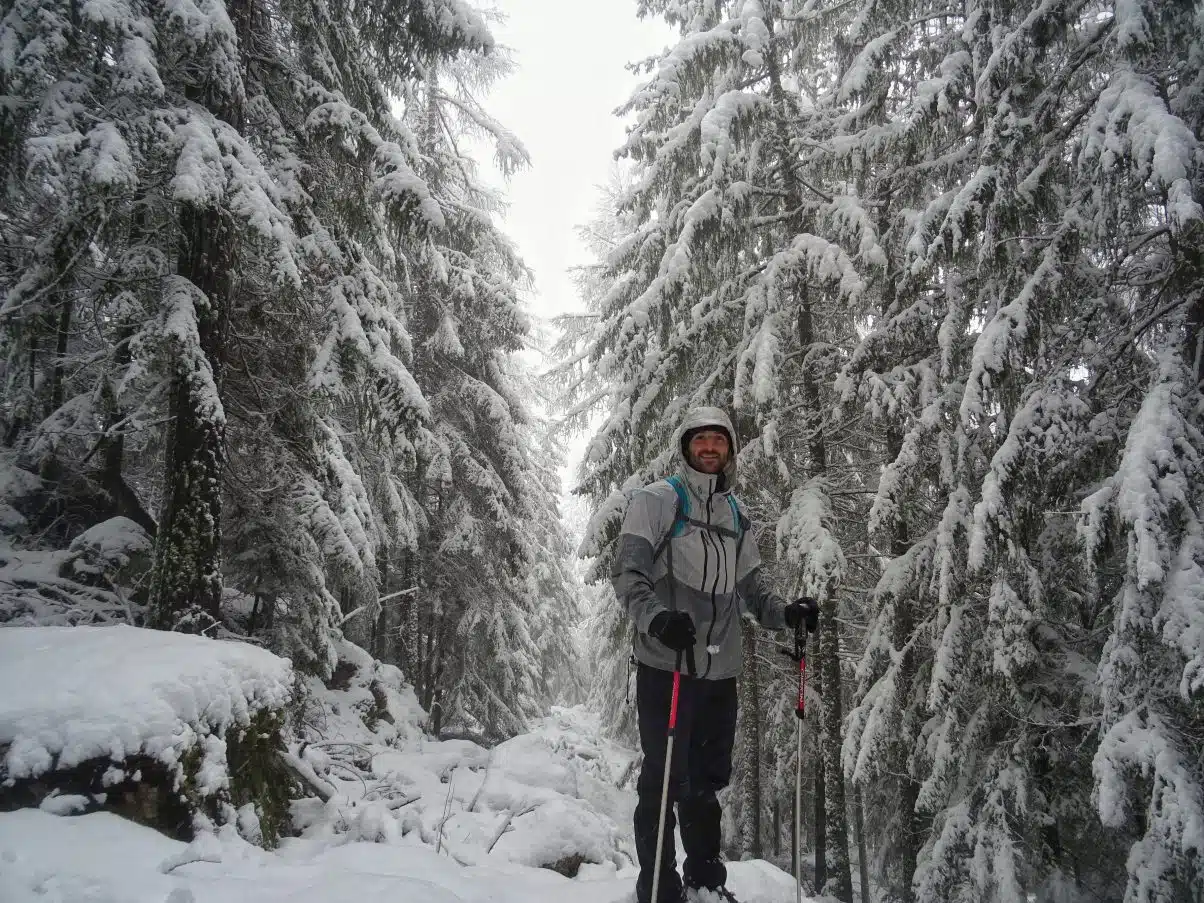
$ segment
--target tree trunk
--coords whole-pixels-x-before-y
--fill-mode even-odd
[[[146,509],[137,494],[124,478],[124,434],[119,431],[100,440],[100,465],[98,477],[100,484],[113,502],[113,510],[140,525],[152,537],[157,535],[158,525]],[[117,406],[111,382],[105,379],[101,392],[105,416],[105,431],[113,429],[125,414]],[[128,349],[123,345],[119,350],[116,360],[118,367],[124,367],[128,362]]]
[[[821,600],[821,628],[819,632],[817,674],[823,701],[818,747],[820,765],[816,769],[816,891],[828,893],[847,903],[852,903],[851,876],[843,773],[841,760],[842,690],[839,657],[838,606],[834,587],[826,587]],[[778,55],[779,49],[776,43],[770,46],[767,62],[779,165],[785,181],[785,211],[800,210],[805,187],[798,177],[790,147],[789,113],[782,84]],[[805,404],[804,425],[813,477],[823,476],[827,469],[820,387],[811,367],[803,364],[802,389]],[[799,348],[804,356],[816,341],[811,293],[801,276],[798,287],[797,337]],[[805,224],[791,221],[790,227],[801,232]]]
[[[222,585],[221,533],[224,424],[219,417],[209,416],[192,390],[189,372],[177,373],[170,397],[171,422],[167,442],[164,503],[155,548],[150,624],[156,628],[201,632],[219,620]],[[228,277],[219,216],[215,213],[187,210],[182,217],[185,244],[179,271],[204,292],[210,303],[196,308],[202,349],[218,380],[227,298]]]
[[[391,602],[380,603],[378,614],[372,625],[371,640],[371,647],[373,656],[382,661],[386,660],[387,650],[386,640],[389,630],[388,605],[398,606],[395,600]],[[383,598],[390,593],[389,573],[389,560],[388,547],[385,543],[378,551],[380,579],[380,594]]]
[[[843,714],[839,651],[839,631],[837,627],[835,599],[830,595],[824,606],[824,625],[819,634],[819,664],[822,671],[824,692],[820,741],[823,762],[827,832],[827,882],[818,889],[846,903],[852,903],[851,868],[848,840],[847,808],[841,756],[841,733]]]
[[[859,785],[854,788],[854,823],[855,837],[858,850],[860,889],[861,903],[871,903],[869,880],[867,848],[864,831],[864,820],[861,789]]]
[[[826,797],[815,805],[818,818],[822,804],[824,817],[823,879],[819,878],[821,851],[817,842],[817,891],[829,894],[846,903],[852,903],[851,870],[848,837],[847,812],[841,751],[843,716],[843,694],[839,655],[839,607],[835,587],[827,587],[821,599],[821,629],[817,632],[818,666],[823,703],[818,742],[823,779],[817,782],[817,790],[822,789]],[[810,436],[810,453],[816,474],[826,473],[826,451],[821,419],[821,400],[818,384],[809,368],[804,371],[803,390],[807,405],[807,429]],[[801,293],[798,321],[799,348],[807,349],[816,341],[810,296],[805,290]]]
[[[57,411],[64,401],[64,361],[66,357],[73,309],[73,304],[66,292],[61,292],[57,329],[55,354],[51,376],[51,389],[48,415]]]
[[[431,732],[436,738],[440,737],[444,716],[442,697],[443,699],[442,675],[444,667],[445,631],[448,619],[444,616],[438,616],[435,620],[436,625],[433,638],[431,656],[434,662],[431,673],[429,694],[431,702],[428,710],[430,714],[432,723]]]
[[[815,888],[818,893],[827,882],[827,829],[825,779],[824,769],[821,762],[819,767],[814,767],[814,788],[815,798],[814,803],[815,832],[814,854]]]
[[[915,903],[913,881],[927,829],[923,819],[915,812],[921,784],[904,771],[911,750],[904,748],[898,750],[893,757],[899,772],[899,800],[900,830],[896,833],[894,841],[897,846],[899,866],[897,874],[891,875],[889,882],[893,896],[901,903]],[[896,604],[893,643],[895,649],[909,649],[909,642],[914,626],[914,612],[907,603]],[[901,512],[893,527],[891,542],[891,556],[897,558],[906,554],[910,547],[908,524]],[[916,676],[914,652],[906,652],[900,666],[900,692],[908,692]],[[887,461],[895,461],[901,452],[903,437],[899,430],[891,427],[886,434]]]
[[[743,632],[744,657],[745,667],[741,683],[745,694],[741,704],[745,763],[743,779],[743,851],[757,859],[763,858],[761,822],[762,813],[761,740],[762,731],[760,705],[759,670],[756,660],[757,647],[755,630],[746,627]]]
[[[1187,324],[1183,354],[1194,378],[1196,387],[1204,389],[1204,295],[1197,289],[1204,276],[1204,252],[1191,239],[1200,240],[1200,232],[1198,228],[1171,247],[1185,264],[1182,290],[1184,294],[1194,291],[1197,299],[1188,307],[1186,318]]]
[[[164,502],[156,541],[150,612],[151,627],[201,632],[219,620],[222,586],[221,526],[225,428],[224,417],[215,399],[205,398],[197,388],[197,375],[188,361],[178,363],[170,396],[170,418],[165,459]],[[226,336],[233,299],[233,280],[237,262],[230,218],[224,210],[182,203],[179,212],[179,246],[176,271],[205,296],[194,308],[200,349],[211,370],[213,383],[220,397]],[[189,101],[200,104],[240,132],[244,126],[240,96],[225,85],[204,82],[189,90]],[[249,2],[227,3],[231,23],[243,34],[252,11]]]

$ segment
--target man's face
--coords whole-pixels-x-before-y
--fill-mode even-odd
[[[702,473],[715,474],[722,472],[728,462],[730,454],[730,444],[725,433],[718,430],[705,429],[692,435],[688,443],[689,462],[694,469]]]

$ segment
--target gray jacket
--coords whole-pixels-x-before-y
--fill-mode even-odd
[[[735,432],[727,415],[717,408],[703,407],[690,410],[673,439],[678,473],[689,495],[689,519],[723,529],[712,530],[689,523],[677,537],[669,537],[675,521],[677,493],[666,479],[636,490],[625,516],[612,575],[613,588],[636,628],[634,648],[637,661],[667,671],[675,668],[676,653],[648,635],[649,624],[658,612],[673,609],[689,612],[698,631],[694,655],[698,676],[716,680],[737,676],[742,666],[740,612],[749,610],[765,628],[784,629],[783,601],[765,588],[756,539],[736,523],[728,496],[735,484],[737,475]],[[718,489],[719,475],[703,474],[690,466],[681,452],[681,436],[689,429],[717,425],[725,428],[733,440],[732,457],[723,475],[726,488]],[[672,560],[672,578],[667,572]]]

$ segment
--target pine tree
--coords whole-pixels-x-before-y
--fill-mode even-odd
[[[746,445],[741,457],[743,496],[754,513],[780,522],[779,543],[797,582],[822,597],[833,632],[823,654],[832,694],[841,695],[835,591],[843,570],[838,541],[821,511],[830,511],[826,416],[816,402],[836,363],[836,338],[853,328],[840,306],[860,294],[862,281],[842,240],[854,235],[852,246],[874,253],[851,206],[805,184],[792,171],[791,134],[798,105],[786,97],[782,72],[794,64],[791,22],[778,14],[781,4],[647,3],[641,7],[681,29],[681,41],[648,66],[649,78],[625,109],[636,118],[622,152],[638,165],[630,190],[618,202],[624,237],[609,254],[601,280],[608,290],[596,303],[599,316],[584,355],[593,365],[584,395],[609,411],[589,448],[582,487],[600,506],[586,547],[604,555],[623,508],[623,490],[663,474],[669,465],[668,441],[685,408],[704,401],[733,407]],[[824,752],[833,802],[829,812],[834,893],[851,898],[839,736],[840,704],[833,704]],[[792,541],[818,530],[833,543],[813,547]],[[766,817],[766,809],[744,819]]]
[[[1,272],[5,439],[26,463],[56,481],[43,516],[61,542],[110,513],[124,513],[158,533],[150,623],[168,628],[260,631],[304,668],[329,675],[341,633],[411,666],[431,705],[454,685],[449,676],[507,675],[516,688],[500,730],[514,731],[550,693],[538,674],[569,655],[567,642],[537,648],[529,638],[547,601],[565,602],[568,575],[549,563],[563,544],[544,451],[518,433],[531,420],[514,389],[521,377],[510,360],[528,331],[517,293],[526,270],[493,223],[499,199],[480,187],[457,143],[473,134],[491,139],[506,170],[526,161],[520,145],[482,110],[477,97],[508,67],[481,16],[459,0],[331,5],[303,0],[178,5],[132,1],[113,4],[8,4],[2,19],[3,159],[6,196]],[[473,649],[474,670],[456,666],[457,633],[488,608],[512,645]],[[224,591],[254,599],[249,619],[222,605]],[[479,544],[456,547],[466,516],[476,522]],[[440,581],[466,573],[476,576],[444,593]],[[522,528],[533,516],[548,520],[533,532]]]
[[[1087,17],[1087,7],[1002,9],[987,3],[967,8],[965,17],[915,32],[924,12],[916,6],[856,15],[847,26],[859,60],[852,109],[868,116],[864,130],[843,140],[848,147],[869,147],[884,203],[890,260],[882,317],[854,353],[845,373],[869,411],[882,419],[890,463],[880,483],[870,525],[894,553],[875,594],[880,609],[861,668],[858,700],[846,742],[846,764],[859,782],[903,773],[902,799],[916,802],[892,855],[898,897],[1015,899],[1070,879],[1105,890],[1115,881],[1114,841],[1090,817],[1086,743],[1094,723],[1090,672],[1074,665],[1099,659],[1103,605],[1082,593],[1083,571],[1075,569],[1072,512],[1105,476],[1134,410],[1128,392],[1143,381],[1143,356],[1114,345],[1105,368],[1095,336],[1104,322],[1141,323],[1142,290],[1132,290],[1124,246],[1142,247],[1140,215],[1122,213],[1106,189],[1084,187],[1083,168],[1097,158],[1092,121],[1114,128],[1108,89],[1098,89],[1125,19]],[[1150,113],[1118,126],[1142,136]],[[1137,208],[1152,209],[1140,188],[1129,195]],[[929,500],[944,498],[944,511],[936,517]],[[921,70],[905,75],[892,56]],[[1180,127],[1162,118],[1163,135]],[[962,110],[975,111],[969,130]],[[1130,139],[1109,142],[1115,153]]]

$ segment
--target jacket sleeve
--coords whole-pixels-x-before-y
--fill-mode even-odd
[[[659,601],[654,588],[655,578],[655,551],[672,527],[675,509],[674,499],[668,499],[654,488],[662,485],[672,494],[672,488],[667,483],[653,485],[636,491],[625,515],[611,576],[616,595],[639,632],[646,635],[650,623],[656,614],[668,609]]]
[[[786,624],[784,614],[785,602],[768,588],[755,538],[750,533],[745,535],[741,543],[737,564],[736,590],[748,609],[762,626],[771,629],[786,629]]]

